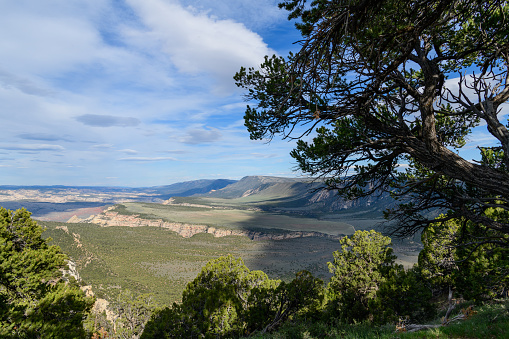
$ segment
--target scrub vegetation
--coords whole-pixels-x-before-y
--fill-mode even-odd
[[[67,224],[51,222],[39,222],[47,228],[43,236],[53,238],[52,243],[57,245],[74,260],[85,284],[90,284],[99,296],[111,299],[123,288],[144,293],[152,293],[155,300],[163,304],[179,301],[186,284],[194,278],[208,261],[231,253],[237,257],[242,257],[249,267],[263,271],[273,278],[289,279],[304,268],[325,279],[329,276],[326,263],[332,257],[332,253],[337,247],[337,240],[322,238],[302,238],[273,241],[253,241],[246,237],[238,236],[215,237],[210,234],[197,234],[190,238],[184,238],[174,232],[156,227],[102,227],[92,224]]]

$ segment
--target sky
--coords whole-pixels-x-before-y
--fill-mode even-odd
[[[277,8],[278,0],[28,0],[0,1],[0,118],[3,126],[0,136],[0,185],[75,185],[148,187],[199,179],[239,179],[248,175],[300,176],[295,170],[296,164],[289,155],[295,143],[275,138],[270,143],[250,140],[243,119],[246,103],[243,99],[243,91],[235,86],[233,76],[242,66],[255,67],[262,63],[265,55],[287,55],[290,50],[297,51],[295,43],[300,37],[292,22],[288,21],[286,12]],[[484,126],[480,128],[465,149],[473,150],[484,137],[489,138]]]
[[[285,141],[251,141],[244,126],[243,117],[246,106],[241,89],[235,87],[233,76],[242,67],[258,66],[266,55],[287,55],[300,35],[288,19],[285,12],[277,8],[277,0],[53,0],[0,1],[0,118],[3,126],[0,138],[0,185],[91,185],[145,187],[198,179],[239,179],[247,175],[299,176],[289,153],[295,144]]]

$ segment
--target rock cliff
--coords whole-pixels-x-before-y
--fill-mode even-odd
[[[76,216],[74,216],[68,220],[68,223],[93,223],[104,227],[117,226],[139,227],[146,226],[165,228],[175,232],[183,237],[187,238],[199,233],[207,233],[211,234],[215,237],[234,236],[245,236],[253,240],[280,240],[307,237],[318,237],[336,239],[341,237],[341,235],[335,236],[319,232],[307,231],[290,231],[282,233],[272,233],[257,231],[221,228],[204,225],[182,223],[168,222],[161,219],[144,219],[139,217],[139,215],[123,215],[111,210],[108,210],[100,214],[85,219],[81,219]]]

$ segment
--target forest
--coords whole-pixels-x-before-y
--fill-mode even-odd
[[[327,263],[331,276],[326,282],[305,270],[298,272],[293,278],[273,279],[261,270],[250,270],[241,259],[230,254],[209,261],[184,289],[179,300],[170,305],[158,302],[153,293],[123,287],[111,301],[106,311],[92,310],[96,297],[87,295],[82,282],[69,274],[67,256],[47,238],[42,237],[43,230],[24,209],[11,211],[2,208],[0,212],[2,311],[0,321],[1,337],[26,338],[216,338],[319,338],[327,336],[341,338],[411,337],[418,330],[430,331],[432,337],[502,337],[509,329],[509,303],[507,293],[509,260],[505,249],[491,244],[456,247],[454,243],[461,234],[461,222],[433,223],[422,235],[423,248],[417,264],[407,269],[396,263],[390,238],[375,231],[360,230],[339,240],[331,262]],[[491,216],[500,210],[486,211]]]

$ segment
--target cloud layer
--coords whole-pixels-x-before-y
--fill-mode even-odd
[[[249,174],[292,173],[288,153],[292,145],[284,142],[268,145],[250,141],[241,121],[245,105],[232,80],[233,75],[242,66],[256,66],[263,61],[263,56],[279,49],[280,45],[271,45],[270,30],[275,27],[293,30],[277,7],[277,1],[218,0],[213,2],[202,0],[134,0],[116,1],[100,0],[36,1],[0,2],[0,117],[6,126],[0,141],[0,184],[62,184],[143,186],[166,184],[179,181],[215,177],[238,178]]]
[[[196,75],[204,73],[214,78],[215,84],[214,91],[225,94],[233,87],[232,76],[242,66],[257,66],[263,60],[263,56],[273,53],[259,35],[247,29],[244,24],[229,19],[225,20],[215,19],[202,12],[189,8],[185,8],[175,1],[164,2],[160,0],[147,0],[143,1],[129,0],[128,3],[135,9],[148,32],[130,31],[131,37],[139,44],[147,44],[146,36],[152,39],[151,45],[160,45],[162,50],[168,55],[173,65],[181,72]],[[145,38],[141,43],[138,34],[142,34]]]
[[[131,127],[139,125],[141,123],[138,119],[130,117],[119,117],[107,115],[84,114],[77,117],[76,116],[76,120],[86,125],[96,127],[114,127],[112,126],[121,127]]]

